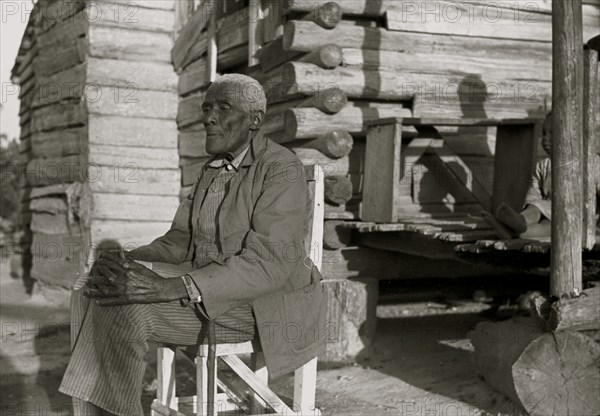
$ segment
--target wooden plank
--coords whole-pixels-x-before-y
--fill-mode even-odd
[[[315,65],[299,62],[287,62],[282,70],[285,82],[282,87],[287,95],[300,94],[311,95],[316,92],[319,88],[335,86],[346,93],[349,98],[373,99],[398,101],[411,99],[416,95],[433,91],[438,94],[442,94],[441,86],[457,86],[451,90],[447,88],[444,98],[460,100],[462,91],[458,87],[464,80],[464,76],[450,73],[442,74],[422,74],[389,72],[381,70],[361,70],[350,68],[340,67],[330,70],[320,68]],[[523,88],[520,81],[507,81],[491,80],[484,77],[479,81],[485,85],[492,84],[500,91],[516,91]],[[550,93],[551,87],[550,82],[537,82],[532,99],[537,99]],[[514,99],[512,95],[504,94],[504,99]],[[277,98],[271,93],[272,99]]]
[[[181,176],[179,169],[143,169],[130,162],[123,165],[117,164],[113,166],[109,166],[97,165],[92,163],[87,168],[90,189],[95,193],[107,193],[137,195],[155,195],[178,196],[180,188]]]
[[[31,127],[33,132],[46,131],[58,128],[76,127],[85,124],[86,120],[86,107],[84,102],[69,102],[67,103],[59,103],[37,109],[32,112],[32,123]]]
[[[215,2],[210,0],[204,0],[200,6],[192,15],[181,31],[175,42],[171,52],[171,57],[175,70],[179,71],[185,67],[186,65],[200,57],[206,50],[206,34],[202,34],[213,14]]]
[[[136,169],[154,169],[158,170],[165,169],[178,169],[178,156],[176,147],[171,149],[138,147],[130,146],[125,147],[109,145],[90,144],[88,154],[89,163],[97,165],[116,167],[122,167],[129,166]]]
[[[90,57],[87,61],[87,82],[90,84],[95,84],[113,87],[113,89],[120,87],[124,89],[138,89],[164,91],[175,91],[177,84],[177,76],[170,64],[147,62],[142,63],[115,59],[101,59]]]
[[[84,10],[77,13],[70,19],[61,22],[55,25],[50,29],[36,37],[36,49],[41,53],[47,52],[49,48],[55,47],[60,44],[63,47],[71,44],[78,39],[86,35],[88,28],[88,20]]]
[[[205,87],[208,82],[207,65],[205,58],[201,58],[189,64],[179,75],[178,93],[182,96]]]
[[[143,90],[137,89],[131,85],[127,85],[122,87],[110,88],[96,87],[95,96],[91,89],[88,89],[88,96],[87,105],[89,113],[103,115],[160,119],[175,119],[177,112],[178,99],[176,94],[171,92]]]
[[[386,125],[369,129],[366,143],[363,203],[361,219],[365,221],[386,222],[392,222],[396,221],[397,212],[395,211],[396,201],[398,197],[398,186],[401,178],[400,163],[402,136],[401,124]]]
[[[152,148],[177,149],[177,126],[174,120],[150,118],[146,118],[124,117],[120,115],[114,116],[110,116],[94,114],[88,115],[88,125],[89,143],[93,144],[123,146],[136,146]]]
[[[40,50],[33,62],[33,66],[36,76],[48,76],[83,63],[87,55],[88,46],[84,38],[77,38],[72,41],[63,41],[47,48]]]
[[[275,410],[283,413],[292,411],[268,386],[264,385],[248,367],[242,362],[240,358],[234,355],[220,357],[229,366],[230,366],[235,373],[255,392],[271,407]]]
[[[177,415],[177,412],[176,381],[175,350],[168,347],[160,346],[157,350],[157,380],[158,384],[157,389],[157,401],[169,409],[168,415],[173,409]]]
[[[155,222],[163,222],[172,220],[174,216],[179,203],[178,198],[174,196],[140,195],[100,194],[95,194],[93,197],[94,209],[92,215],[93,219],[114,220],[129,220]]]
[[[203,112],[201,111],[203,100],[204,102],[205,91],[200,91],[180,100],[177,115],[177,124],[180,129],[195,124],[203,122]]]
[[[131,250],[151,242],[155,239],[165,234],[170,229],[172,217],[164,221],[141,221],[119,220],[103,220],[95,219],[91,224],[90,230],[91,242],[93,246],[98,246],[102,241],[115,240],[126,250]]]
[[[409,0],[398,0],[395,7],[386,11],[386,25],[389,30],[411,32],[421,32],[447,35],[515,39],[550,42],[552,38],[552,32],[551,15],[532,11],[520,13],[512,13],[486,5],[461,5],[456,2],[437,0],[435,4],[435,12],[430,8],[416,6]],[[588,39],[598,33],[598,22],[600,18],[597,6],[583,6],[585,18],[580,29],[585,33],[584,38]]]
[[[425,51],[415,52],[407,52],[372,49],[343,48],[343,66],[370,70],[379,69],[402,72],[425,73],[461,73],[466,76],[476,74],[485,75],[492,79],[505,80],[515,79],[524,80],[551,81],[552,75],[551,56],[525,56],[519,61],[494,57],[469,56],[468,52],[460,54],[436,54],[434,61],[431,55]]]
[[[536,139],[539,126],[533,125],[525,125],[523,126],[498,126],[498,137],[496,143],[494,170],[494,185],[492,207],[494,211],[503,201],[519,213],[523,205],[535,164],[537,149]]]
[[[284,115],[284,126],[287,140],[314,138],[328,131],[339,130],[344,130],[358,137],[365,137],[367,128],[366,123],[370,120],[377,119],[389,115],[401,116],[403,115],[410,116],[412,111],[399,105],[391,108],[369,108],[365,107],[361,108],[350,106],[344,108],[336,114],[327,114],[315,108],[289,108]],[[415,135],[414,129],[407,129],[406,133],[408,137]]]
[[[553,69],[552,176],[552,239],[550,285],[550,296],[578,295],[582,289],[582,206],[583,201],[581,181],[582,138],[583,114],[583,64],[581,0],[573,0],[567,3],[557,1],[553,2]]]
[[[172,44],[171,36],[167,33],[139,31],[112,27],[107,27],[91,25],[88,32],[89,46],[89,52],[92,57],[134,61],[149,61],[170,63],[169,55]]]
[[[457,257],[454,251],[454,244],[449,242],[420,235],[416,233],[398,232],[385,232],[383,233],[362,233],[358,235],[357,240],[359,245],[376,249],[404,253],[428,258],[441,259],[453,259]]]
[[[442,147],[434,147],[433,149],[436,155],[441,159],[448,171],[450,173],[472,193],[475,198],[481,205],[484,209],[489,210],[492,206],[492,197],[487,191],[484,185],[479,182],[479,178],[475,176],[468,165],[446,145]]]
[[[205,146],[206,136],[206,132],[203,128],[189,130],[188,129],[180,131],[179,136],[179,155],[182,157],[190,157],[194,158],[201,157],[209,157],[209,155],[206,151]]]
[[[34,186],[41,186],[65,183],[82,182],[86,177],[86,165],[84,157],[80,155],[70,155],[66,156],[53,158],[38,158],[30,160],[27,164],[25,173],[28,183]]]
[[[32,158],[43,157],[48,158],[79,154],[83,152],[86,147],[87,137],[87,129],[83,128],[75,128],[71,129],[66,129],[48,132],[40,132],[34,133],[31,137],[31,144]]]
[[[590,250],[594,247],[596,238],[596,223],[595,219],[596,209],[596,183],[600,181],[600,168],[597,153],[597,147],[600,142],[600,122],[598,114],[600,113],[600,80],[598,76],[598,51],[587,48],[584,52],[584,82],[583,110],[584,114],[583,127],[583,162],[582,166],[583,178],[583,240],[582,244],[584,249]]]
[[[174,28],[174,15],[172,10],[166,10],[162,8],[152,8],[142,7],[137,1],[126,3],[100,0],[89,4],[86,10],[90,25],[97,25],[122,28],[141,31],[171,33]],[[173,2],[170,3],[172,8]]]
[[[62,101],[79,99],[85,94],[86,68],[86,64],[82,64],[46,77],[39,77],[32,104],[33,109]]]
[[[284,28],[283,46],[286,51],[309,52],[335,39],[335,44],[342,48],[348,48],[378,50],[394,51],[406,53],[428,53],[432,55],[455,55],[507,60],[522,58],[522,50],[527,50],[529,59],[536,59],[547,60],[551,53],[551,45],[546,42],[533,42],[518,40],[460,37],[432,34],[387,31],[385,28],[358,26],[346,21],[341,21],[334,29],[326,30],[311,22],[294,20],[287,22]]]

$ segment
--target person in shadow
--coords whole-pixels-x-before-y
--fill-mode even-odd
[[[551,111],[544,120],[542,134],[542,147],[548,155],[537,162],[525,200],[523,211],[517,212],[506,203],[501,203],[496,210],[495,215],[485,211],[481,213],[484,219],[496,232],[501,239],[511,239],[517,237],[525,239],[550,239],[551,231],[552,204],[551,199],[551,184],[552,120]],[[596,154],[589,169],[592,176],[595,180],[596,194],[600,196],[600,157]]]

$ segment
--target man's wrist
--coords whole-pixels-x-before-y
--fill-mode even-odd
[[[170,301],[171,300],[188,300],[188,293],[185,286],[184,282],[179,278],[174,278],[172,279],[165,279],[166,287],[166,293]]]

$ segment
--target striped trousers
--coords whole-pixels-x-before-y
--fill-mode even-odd
[[[150,304],[136,304],[123,306],[101,307],[82,295],[82,288],[85,283],[85,277],[76,283],[71,296],[71,336],[72,354],[61,384],[59,391],[74,398],[74,414],[86,414],[86,401],[114,414],[123,416],[142,415],[141,401],[143,376],[145,371],[144,357],[149,348],[148,341],[185,346],[197,345],[207,341],[207,321],[198,317],[192,306],[183,306],[179,301]],[[255,322],[250,305],[244,305],[221,316],[215,320],[215,334],[217,343],[243,342],[253,339],[256,333]],[[175,265],[153,262],[153,271],[166,278],[178,277],[191,270],[191,264]]]

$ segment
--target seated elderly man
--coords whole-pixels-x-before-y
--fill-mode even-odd
[[[142,415],[141,392],[148,341],[190,346],[206,342],[208,323],[213,323],[215,342],[244,342],[259,337],[271,377],[276,377],[299,367],[317,355],[323,344],[324,334],[321,277],[305,252],[304,241],[307,231],[308,189],[302,164],[293,153],[264,137],[260,130],[265,117],[266,101],[263,89],[254,79],[238,74],[221,76],[208,90],[202,106],[206,131],[206,151],[214,157],[202,168],[191,194],[181,202],[169,231],[150,244],[122,254],[103,253],[93,266],[85,284],[76,284],[72,296],[72,355],[59,391],[74,397],[74,411],[81,414]]]

